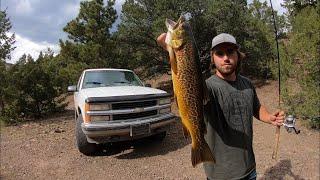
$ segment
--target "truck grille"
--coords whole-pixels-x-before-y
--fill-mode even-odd
[[[139,108],[144,107],[148,107],[157,105],[157,100],[151,100],[147,101],[143,101],[131,102],[120,103],[116,103],[112,104],[112,108],[113,110],[126,109],[138,108],[139,106]]]
[[[148,111],[136,113],[124,114],[113,115],[113,120],[123,120],[130,119],[141,118],[150,116],[157,115],[157,110],[152,110],[154,111]]]

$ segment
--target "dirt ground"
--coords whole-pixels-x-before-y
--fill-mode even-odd
[[[149,140],[145,140],[134,142],[130,142],[105,146],[103,152],[96,156],[91,157],[85,156],[78,152],[75,146],[74,127],[73,113],[71,109],[67,113],[38,122],[30,122],[9,127],[5,127],[1,129],[1,158],[0,179],[108,179],[112,180],[131,179],[155,179],[159,180],[184,179],[190,179],[194,180],[205,179],[204,171],[201,164],[194,168],[191,166],[190,155],[190,142],[184,139],[182,134],[181,125],[177,123],[170,127],[167,137],[161,142],[153,142]],[[309,130],[298,125],[301,130],[300,135],[288,134],[282,127],[280,139],[279,160],[272,160],[271,157],[275,139],[275,127],[263,123],[256,120],[254,122],[254,147],[257,164],[258,179],[305,179],[320,180],[320,137],[319,131]],[[277,103],[277,82],[269,82],[263,85],[257,82],[257,92],[261,102],[267,106],[271,110],[275,110]],[[175,106],[173,111],[177,112]]]

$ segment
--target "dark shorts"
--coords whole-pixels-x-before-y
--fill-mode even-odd
[[[255,168],[250,174],[240,180],[256,180],[257,176]],[[206,180],[214,180],[212,179],[206,178],[208,179]]]

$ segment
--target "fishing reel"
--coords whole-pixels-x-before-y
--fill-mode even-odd
[[[283,124],[283,125],[289,134],[290,133],[291,133],[293,129],[297,135],[298,134],[300,133],[300,130],[297,130],[295,126],[296,120],[296,118],[292,115],[288,115],[285,119],[285,120]]]

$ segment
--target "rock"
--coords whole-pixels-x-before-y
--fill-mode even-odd
[[[61,133],[66,131],[63,129],[55,129],[54,132],[57,133]]]

